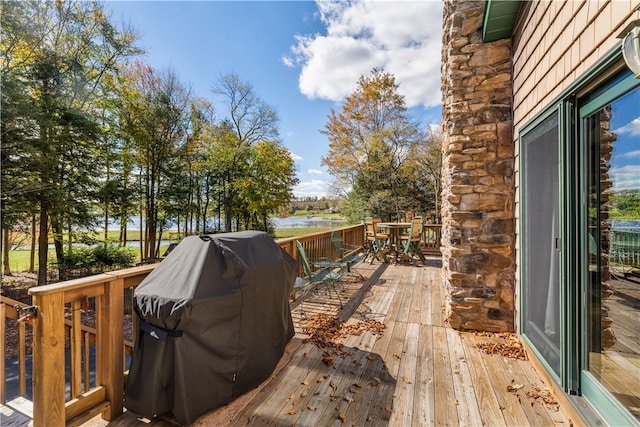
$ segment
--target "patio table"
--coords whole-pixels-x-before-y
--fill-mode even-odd
[[[389,247],[394,246],[395,248],[395,258],[397,263],[398,252],[399,236],[403,230],[407,229],[411,226],[411,222],[381,222],[376,224],[381,228],[386,230],[389,235]]]

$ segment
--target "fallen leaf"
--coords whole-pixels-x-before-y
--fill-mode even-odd
[[[305,380],[301,383],[304,385],[308,385],[309,383],[309,381],[307,380]]]
[[[506,388],[508,392],[516,392],[524,387],[524,385],[523,384],[515,383],[507,386],[507,388]]]
[[[408,384],[412,384],[412,382],[405,377],[403,377],[403,383]]]
[[[314,412],[318,409],[316,407],[312,406],[307,406],[307,409],[313,412]]]
[[[346,420],[346,415],[343,413],[339,413],[338,416],[342,423],[343,421],[343,424]]]
[[[386,409],[384,410],[390,414],[392,413],[392,409],[389,405],[385,405],[384,409]]]
[[[297,414],[297,410],[296,409],[292,409],[288,411],[287,414],[289,415],[293,415]]]

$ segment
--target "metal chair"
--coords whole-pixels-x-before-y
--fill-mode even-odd
[[[305,316],[303,304],[305,298],[309,290],[317,288],[320,285],[325,285],[329,290],[329,294],[331,297],[331,291],[335,292],[342,310],[343,306],[342,301],[336,286],[340,281],[348,264],[341,262],[333,262],[324,258],[315,262],[310,261],[302,244],[296,239],[296,245],[299,256],[299,259],[302,263],[304,273],[307,277],[307,281],[295,281],[300,283],[297,287],[294,283],[294,291],[301,291],[300,302],[301,314]]]
[[[350,272],[350,266],[364,259],[362,254],[363,246],[353,245],[346,244],[343,239],[339,232],[333,231],[331,235],[331,242],[332,242],[337,260],[342,262],[346,262]]]

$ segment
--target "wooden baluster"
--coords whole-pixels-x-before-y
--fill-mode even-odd
[[[81,381],[82,371],[81,367],[82,365],[82,344],[81,305],[81,299],[76,299],[71,302],[72,318],[72,324],[70,334],[70,372],[71,394],[71,398],[74,399],[82,394],[82,386]]]
[[[20,322],[16,325],[18,325],[18,380],[19,380],[18,389],[19,396],[26,397],[26,343],[26,322]]]
[[[88,392],[90,388],[90,335],[88,331],[84,331],[83,334],[83,339],[84,343],[83,347],[84,351],[84,393]]]

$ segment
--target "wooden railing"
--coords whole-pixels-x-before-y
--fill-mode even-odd
[[[131,354],[137,328],[136,317],[131,315],[133,289],[155,268],[155,264],[136,267],[29,289],[33,305],[37,307],[37,314],[17,324],[19,338],[19,396],[26,396],[27,385],[25,331],[33,326],[32,380],[33,426],[51,426],[78,425],[100,414],[107,420],[112,420],[123,412],[123,397],[126,374],[126,357]],[[284,250],[297,260],[296,240],[301,241],[310,258],[322,257],[337,258],[330,238],[332,230],[339,232],[346,246],[362,246],[364,239],[364,225],[357,225],[276,241]],[[4,297],[0,301],[0,332],[5,335],[7,319],[17,320],[19,315],[14,305],[26,306]],[[432,226],[426,226],[427,235],[439,252],[439,229],[432,231]],[[3,350],[1,378],[3,386],[5,378],[4,352]],[[0,402],[5,403],[5,387],[1,387]],[[65,375],[65,364],[70,367],[68,376]]]
[[[12,338],[17,341],[18,373],[17,377],[18,387],[18,397],[27,397],[27,384],[26,380],[27,360],[27,345],[26,343],[27,329],[33,330],[33,320],[29,318],[23,318],[17,309],[26,307],[28,305],[3,296],[0,296],[0,336],[7,340],[7,333],[8,329],[7,325],[10,321],[12,326],[15,330],[15,337]],[[4,344],[0,351],[0,372],[2,383],[0,390],[0,403],[6,403],[7,395],[6,397],[5,376],[6,347]]]
[[[423,253],[435,255],[441,255],[441,232],[442,228],[441,224],[426,224],[423,226],[422,241],[422,245]]]

